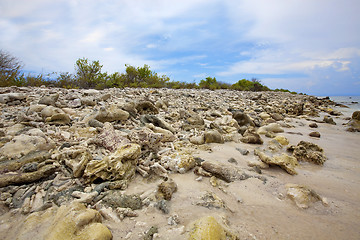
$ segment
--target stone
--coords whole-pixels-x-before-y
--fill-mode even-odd
[[[284,132],[284,131],[278,123],[270,123],[269,125],[263,126],[258,129],[257,133],[260,134],[266,134],[268,132],[279,133]]]
[[[68,114],[62,113],[58,113],[60,114],[55,114],[50,117],[47,117],[45,120],[45,122],[52,124],[59,125],[65,125],[70,123],[71,121],[71,120]]]
[[[247,129],[240,140],[242,142],[252,144],[263,144],[263,141],[258,133],[255,132],[255,129],[251,128]]]
[[[47,151],[36,151],[28,154],[20,158],[12,160],[11,159],[6,161],[0,161],[0,172],[15,171],[27,164],[36,163],[40,163],[50,158],[50,153]]]
[[[92,156],[89,150],[84,148],[80,148],[82,149],[76,149],[74,150],[70,149],[65,151],[61,154],[58,156],[59,160],[64,161],[66,165],[72,169],[73,175],[73,176],[77,178],[82,177],[82,176],[87,165],[92,159]]]
[[[85,106],[95,106],[96,104],[96,102],[94,98],[92,97],[84,97],[82,98],[81,99],[81,104]]]
[[[244,154],[244,156],[249,154],[249,150],[240,148],[236,148],[237,152],[238,150],[243,156]]]
[[[284,120],[284,118],[281,114],[277,113],[270,113],[270,116],[276,121],[280,121]]]
[[[309,132],[309,136],[317,138],[321,138],[319,137],[321,136],[319,132],[315,131],[310,133]]]
[[[353,111],[352,118],[354,120],[360,121],[360,111],[355,111],[354,113]]]
[[[34,182],[47,177],[54,173],[57,169],[57,167],[53,165],[44,165],[44,166],[33,172],[20,173],[4,174],[0,175],[0,188],[5,187],[10,185],[25,184]]]
[[[107,108],[103,107],[100,108],[99,112],[95,115],[95,119],[99,121],[104,123],[105,122],[120,121],[127,120],[129,117],[129,113],[119,108],[115,105],[111,105],[111,106]]]
[[[148,101],[141,101],[137,103],[136,102],[135,108],[137,111],[137,113],[141,115],[146,114],[158,114],[159,112],[155,105],[152,102]]]
[[[142,122],[147,123],[152,123],[154,126],[162,128],[167,130],[173,133],[177,132],[176,131],[172,126],[163,119],[154,115],[144,115],[141,119]]]
[[[205,143],[224,143],[224,139],[220,133],[216,130],[209,130],[204,133],[204,137]]]
[[[3,93],[5,94],[0,94],[0,103],[6,104],[10,102],[17,101],[21,101],[25,99],[26,99],[26,95],[22,93]]]
[[[86,208],[82,203],[73,203],[70,205],[64,205],[58,208],[54,207],[50,208],[44,212],[38,212],[31,214],[25,219],[24,224],[18,231],[16,239],[20,240],[33,239],[45,239],[60,240],[64,239],[81,240],[112,240],[112,235],[109,229],[101,223],[102,218],[99,212],[95,210]]]
[[[147,124],[146,126],[154,132],[157,133],[161,134],[161,142],[172,142],[176,139],[174,134],[170,131],[166,129],[159,127],[157,127],[152,124]]]
[[[192,111],[190,111],[189,114],[190,116],[185,120],[191,125],[198,125],[200,126],[205,124],[204,119],[200,117],[200,115]]]
[[[171,200],[173,193],[177,191],[177,184],[171,179],[166,180],[168,181],[164,181],[158,185],[158,195],[161,199],[161,195],[165,200]]]
[[[247,126],[249,125],[254,127],[255,125],[253,121],[252,121],[248,115],[240,111],[236,111],[234,112],[233,113],[233,118],[237,121],[239,126],[241,127],[243,126]]]
[[[231,182],[239,178],[239,173],[231,166],[225,166],[218,164],[213,163],[208,161],[204,161],[203,163],[202,161],[201,167],[208,172],[209,172],[213,175],[227,182]]]
[[[327,202],[325,198],[323,198],[319,195],[313,190],[307,187],[307,186],[295,184],[286,184],[287,194],[288,197],[293,200],[298,207],[304,209],[308,208],[314,203],[318,201],[322,201],[323,205],[327,205]]]
[[[133,210],[137,210],[142,208],[142,202],[141,198],[137,195],[130,195],[122,194],[121,191],[115,190],[109,190],[107,194],[102,200],[103,204],[113,208],[119,208],[117,207],[124,208],[129,208]]]
[[[0,147],[0,152],[5,156],[9,158],[21,157],[22,156],[29,154],[29,153],[34,151],[49,150],[53,148],[54,146],[53,144],[46,141],[47,140],[42,137],[36,136],[31,136],[23,134],[16,136],[11,140],[11,141],[7,143],[1,148]]]
[[[207,191],[200,197],[200,201],[196,202],[196,205],[202,206],[210,209],[214,208],[218,209],[223,208],[223,209],[227,209],[227,207],[224,201],[214,193],[209,191]]]
[[[262,151],[258,149],[255,149],[254,152],[255,155],[259,157],[260,160],[267,164],[272,165],[276,165],[280,167],[286,171],[288,173],[292,175],[296,175],[297,173],[295,169],[295,168],[298,164],[298,162],[296,158],[288,155],[284,153],[281,155],[279,155],[272,157],[268,155]]]
[[[289,140],[284,136],[279,135],[274,138],[274,139],[280,143],[281,145],[285,146],[289,144]]]
[[[119,131],[116,131],[111,123],[107,122],[106,121],[103,125],[103,129],[102,130],[96,137],[96,142],[98,145],[103,147],[108,150],[113,151],[119,146],[123,144],[129,143],[129,141],[125,136],[121,135]]]
[[[304,141],[300,141],[297,146],[296,145],[293,149],[293,156],[297,158],[298,161],[301,161],[312,162],[318,165],[323,165],[324,163],[327,159],[322,148],[317,145],[313,143]]]
[[[323,120],[324,122],[329,124],[336,125],[335,121],[333,120],[334,119],[328,116],[324,116]]]
[[[88,124],[90,127],[99,128],[103,128],[104,126],[105,125],[101,122],[95,119],[90,119],[88,123]]]
[[[41,115],[44,120],[48,118],[48,117],[52,117],[53,115],[60,114],[64,114],[64,111],[61,109],[56,107],[50,106],[46,106],[48,107],[43,108],[40,114],[41,114]]]
[[[318,125],[315,123],[310,123],[309,126],[311,128],[318,128]]]
[[[101,160],[93,160],[88,162],[84,171],[84,177],[87,182],[93,182],[98,179],[100,179],[104,181],[109,180],[128,180],[132,179],[135,175],[136,167],[141,151],[141,147],[137,144],[126,144],[117,148],[115,152],[105,157]]]
[[[197,145],[201,145],[205,143],[205,140],[204,135],[199,135],[201,136],[194,136],[189,139],[189,141],[193,144]]]
[[[224,227],[220,224],[217,221],[213,216],[206,216],[201,218],[190,224],[189,231],[189,240],[201,240],[205,239],[210,240],[238,240],[239,238]]]
[[[154,235],[154,234],[158,233],[158,228],[155,226],[151,226],[149,230],[146,232],[144,237],[143,240],[152,240]]]
[[[56,94],[52,94],[50,95],[44,96],[39,100],[38,104],[42,104],[47,105],[55,106],[55,105],[59,98],[59,94],[57,92]]]

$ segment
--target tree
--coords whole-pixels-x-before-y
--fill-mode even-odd
[[[105,73],[101,73],[101,68],[102,70],[103,65],[100,65],[99,61],[92,61],[92,63],[91,64],[87,58],[77,59],[75,67],[76,71],[76,75],[78,82],[79,87],[82,88],[104,88],[106,84],[106,80],[107,74]]]
[[[208,77],[204,80],[201,80],[199,84],[200,89],[201,88],[204,88],[212,90],[218,89],[220,88],[219,84],[216,79],[214,76],[214,78]]]
[[[18,77],[20,73],[20,69],[22,68],[22,64],[20,60],[9,53],[2,50],[0,50],[0,87],[9,86],[14,85],[15,83],[16,78]]]

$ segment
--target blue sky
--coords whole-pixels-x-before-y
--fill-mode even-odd
[[[286,88],[294,91],[317,95],[360,95],[360,0],[183,0],[179,1],[159,0],[0,0],[0,48],[11,53],[23,61],[25,70],[37,73],[64,72],[74,72],[74,62],[79,58],[85,57],[91,60],[100,60],[104,70],[110,73],[117,71],[123,72],[126,64],[141,66],[147,64],[159,74],[165,74],[175,81],[197,82],[207,76],[216,77],[219,81],[234,83],[243,78],[259,78],[263,83],[271,88]]]

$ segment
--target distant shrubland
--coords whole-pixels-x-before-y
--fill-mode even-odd
[[[156,72],[152,71],[148,65],[141,67],[135,67],[127,64],[124,73],[115,72],[110,74],[106,72],[102,72],[102,66],[99,61],[90,61],[86,58],[78,59],[75,64],[75,69],[74,73],[64,72],[48,74],[45,75],[41,74],[37,75],[25,74],[21,72],[22,64],[20,60],[5,51],[0,50],[0,87],[13,86],[49,86],[65,88],[83,88],[87,89],[92,88],[98,89],[111,88],[122,88],[127,87],[138,88],[162,88],[185,89],[208,89],[212,90],[221,89],[229,89],[243,91],[272,91],[268,87],[261,84],[260,80],[254,78],[251,80],[242,79],[234,84],[230,84],[218,81],[215,77],[208,77],[200,81],[199,84],[175,81],[171,81],[166,75],[159,76]],[[289,92],[296,95],[296,92],[291,92],[285,89],[276,89],[273,91]]]

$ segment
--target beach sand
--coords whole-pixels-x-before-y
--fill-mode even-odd
[[[128,217],[119,222],[103,219],[103,224],[109,228],[114,239],[143,239],[146,232],[153,226],[158,227],[158,233],[154,235],[154,239],[187,239],[190,229],[190,223],[204,216],[213,216],[241,239],[360,239],[360,160],[359,133],[348,132],[343,124],[349,121],[344,119],[353,113],[343,108],[335,108],[345,114],[334,118],[337,126],[319,122],[316,131],[321,133],[321,138],[314,138],[307,135],[314,130],[308,126],[314,121],[300,117],[287,119],[287,123],[294,127],[284,128],[285,132],[276,134],[284,136],[288,139],[291,145],[295,145],[302,141],[308,141],[316,144],[323,148],[327,159],[323,166],[302,162],[296,167],[297,175],[290,175],[278,166],[272,166],[267,169],[262,169],[260,175],[266,179],[250,178],[243,180],[236,180],[229,183],[216,178],[217,186],[211,183],[210,178],[204,177],[199,181],[199,176],[190,171],[184,174],[174,173],[168,175],[177,183],[177,190],[173,195],[168,207],[169,213],[165,214],[152,204],[137,211],[138,217]],[[254,151],[259,145],[248,144],[240,142],[227,142],[223,144],[208,143],[212,151],[199,150],[195,156],[204,160],[239,169],[244,169],[251,174],[252,170],[248,165],[248,161],[258,161],[258,157],[254,155]],[[285,186],[290,183],[305,185],[313,190],[324,199],[324,204],[320,201],[313,203],[306,209],[299,208],[287,195]],[[21,228],[26,216],[14,210],[9,212],[3,207],[0,211],[0,239],[16,239],[17,233]],[[138,173],[123,193],[130,194],[140,194],[156,191],[158,185],[163,180],[159,178],[143,178]],[[223,200],[226,207],[222,208],[200,206],[196,204],[206,192],[211,192]],[[249,149],[249,155],[243,155],[235,148]],[[271,138],[263,137],[264,143],[261,147],[265,147]],[[174,225],[169,225],[168,222],[171,217],[178,222]],[[321,113],[320,117],[313,117],[312,120],[321,120],[325,114]],[[229,158],[234,158],[238,164],[228,162]]]

